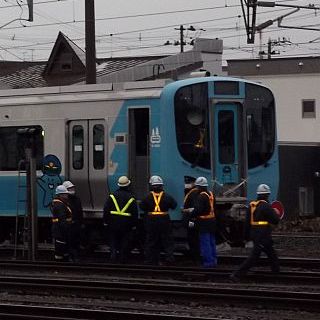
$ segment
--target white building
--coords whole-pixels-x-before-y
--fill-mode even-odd
[[[276,103],[277,128],[279,147],[280,175],[280,186],[279,197],[285,204],[288,215],[292,216],[310,214],[320,214],[320,175],[320,168],[320,57],[306,57],[304,58],[283,58],[264,60],[228,60],[228,75],[244,78],[260,82],[270,88],[274,92]]]

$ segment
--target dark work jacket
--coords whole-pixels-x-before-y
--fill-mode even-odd
[[[79,197],[77,195],[73,194],[69,194],[68,196],[68,200],[71,208],[72,210],[72,221],[79,226],[83,224],[83,211],[81,201]]]
[[[199,189],[196,187],[195,187],[191,189],[186,193],[184,200],[184,209],[193,208],[194,208],[196,203],[199,192]]]
[[[115,224],[124,224],[122,223],[128,224],[129,227],[133,227],[136,226],[138,217],[138,209],[136,200],[133,201],[127,209],[126,212],[131,214],[131,216],[127,216],[115,214],[111,214],[110,210],[111,211],[116,211],[114,203],[111,197],[109,196],[106,201],[104,207],[103,211],[104,215],[103,216],[103,220],[105,224],[110,224],[111,228]],[[112,193],[116,199],[120,210],[127,204],[130,199],[134,197],[133,193],[126,187],[122,187],[117,190],[113,193]]]
[[[196,203],[198,195],[199,195],[199,190],[197,187],[193,187],[193,188],[187,191],[184,200],[184,204],[183,209],[195,208]],[[191,220],[195,220],[193,219],[192,218],[192,213],[183,212],[183,219],[186,224]]]
[[[57,196],[58,197],[55,197],[51,204],[50,208],[52,213],[52,220],[57,219],[59,220],[56,222],[52,221],[52,234],[53,238],[62,239],[66,240],[67,236],[68,228],[71,224],[72,220],[72,214],[71,207],[68,201]],[[55,201],[55,200],[59,200],[60,201]]]
[[[272,241],[271,233],[272,235],[272,226],[270,225],[275,225],[279,223],[280,219],[279,217],[269,203],[265,199],[264,201],[258,198],[259,203],[256,208],[253,214],[253,221],[266,221],[270,223],[267,225],[251,225],[251,215],[250,204],[247,211],[246,220],[246,239],[248,240],[250,239],[257,243],[265,241]]]
[[[207,188],[199,188],[198,196],[197,197],[195,203],[195,209],[192,214],[191,216],[196,219],[196,223],[195,224],[196,228],[198,228],[200,233],[215,233],[216,229],[216,220],[215,218],[211,219],[202,219],[198,217],[200,216],[207,215],[211,210],[209,197],[205,194],[201,194],[201,192],[205,192],[208,193]],[[215,210],[215,198],[214,200],[214,212]]]
[[[167,212],[171,209],[173,210],[177,207],[177,203],[174,198],[164,191],[159,204],[161,211],[166,212]],[[147,215],[148,213],[149,212],[153,212],[155,208],[155,204],[152,193],[151,192],[141,201],[140,205],[140,209],[146,213]],[[164,190],[160,189],[155,189],[157,188],[153,189],[154,192],[159,193]],[[163,215],[152,215],[153,218],[158,218],[163,217]],[[170,216],[168,215],[164,215],[168,217]]]

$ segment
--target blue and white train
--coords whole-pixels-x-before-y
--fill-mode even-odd
[[[216,194],[218,209],[228,216],[238,206],[255,197],[255,190],[258,184],[267,183],[272,188],[272,199],[276,198],[279,178],[274,96],[269,89],[259,84],[229,77],[204,77],[176,81],[162,80],[128,83],[70,86],[0,91],[0,215],[1,237],[8,238],[17,215],[21,209],[18,204],[21,191],[18,163],[24,156],[25,137],[16,133],[19,128],[37,128],[36,144],[38,199],[38,211],[40,230],[50,230],[45,227],[50,221],[50,211],[48,207],[52,199],[55,187],[67,178],[75,184],[83,205],[86,219],[100,224],[103,205],[109,192],[115,190],[117,178],[122,175],[128,175],[132,181],[132,188],[139,200],[148,192],[148,181],[150,176],[156,174],[164,179],[166,189],[182,207],[184,192],[184,176],[205,176]],[[177,227],[181,218],[180,206],[171,216]]]

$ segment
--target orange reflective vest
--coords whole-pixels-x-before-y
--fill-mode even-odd
[[[254,201],[250,202],[250,224],[254,226],[264,226],[269,225],[269,222],[267,221],[255,221],[254,218],[254,213],[256,209],[259,204],[259,203],[263,202],[267,203],[266,202],[265,200],[257,200],[259,201]]]
[[[58,199],[53,199],[52,203],[61,203],[65,205],[67,209],[67,213],[66,222],[72,222],[72,211],[70,207],[65,203],[62,200]],[[55,223],[59,222],[60,221],[59,218],[52,218],[52,222]]]
[[[153,192],[152,190],[151,194],[152,193],[155,205],[154,209],[151,213],[150,211],[149,214],[154,215],[162,215],[167,214],[167,212],[161,211],[160,204],[159,206],[162,197],[163,195],[163,191],[162,191],[159,193]]]
[[[211,219],[215,218],[214,207],[214,197],[212,192],[210,190],[209,193],[204,191],[199,194],[204,194],[209,198],[210,208],[210,213],[209,211],[206,215],[202,215],[198,217],[201,219]]]

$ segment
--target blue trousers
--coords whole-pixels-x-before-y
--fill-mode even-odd
[[[200,246],[200,251],[202,259],[202,264],[204,268],[214,267],[217,265],[217,261],[216,248],[215,238],[214,234],[210,233],[201,233],[199,234]]]

